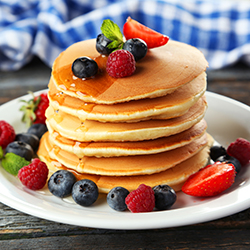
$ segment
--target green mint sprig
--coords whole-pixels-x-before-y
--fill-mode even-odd
[[[119,26],[112,21],[113,20],[107,19],[103,21],[101,28],[101,30],[105,37],[106,37],[112,41],[107,47],[110,49],[114,49],[114,50],[122,48],[124,43],[123,39],[123,35],[121,31],[120,30]]]
[[[15,177],[18,173],[19,169],[30,164],[30,162],[26,160],[22,157],[13,153],[9,152],[11,153],[7,153],[2,159],[2,166],[5,170],[11,174],[15,175]]]

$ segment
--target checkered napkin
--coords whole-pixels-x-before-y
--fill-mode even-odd
[[[75,42],[96,37],[100,33],[100,29],[103,19],[111,19],[122,28],[125,21],[128,16],[168,36],[172,39],[190,44],[201,50],[209,62],[210,69],[218,69],[242,60],[250,65],[250,1],[235,1],[223,0],[217,1],[175,0],[73,0],[0,0],[0,70],[17,70],[30,61],[35,54],[50,67],[59,53]]]

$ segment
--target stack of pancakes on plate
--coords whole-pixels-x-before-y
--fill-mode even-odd
[[[204,94],[206,89],[206,74],[207,62],[201,52],[191,46],[179,42],[169,41],[167,45],[149,50],[145,57],[136,63],[136,71],[132,76],[121,78],[111,78],[106,71],[106,65],[107,57],[99,54],[95,48],[95,40],[89,40],[74,44],[61,54],[54,62],[48,93],[50,105],[46,112],[48,132],[42,138],[38,152],[38,156],[46,162],[52,172],[61,169],[67,169],[71,171],[80,179],[85,178],[93,180],[97,185],[100,192],[106,193],[115,186],[122,186],[131,191],[135,189],[142,183],[153,186],[166,183],[178,191],[189,176],[206,165],[209,154],[209,149],[213,140],[206,132],[206,122],[203,120],[207,106]],[[97,62],[99,70],[97,75],[89,79],[81,79],[74,76],[71,67],[75,59],[86,55]]]

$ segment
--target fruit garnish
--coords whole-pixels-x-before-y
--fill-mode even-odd
[[[149,49],[165,45],[169,40],[169,37],[149,28],[150,27],[145,26],[129,17],[128,17],[126,22],[123,27],[123,33],[127,41],[128,40],[134,38],[139,38],[146,42],[147,45]]]
[[[106,37],[105,37],[103,33],[102,33],[98,35],[96,39],[96,49],[100,54],[104,55],[108,55],[115,49],[112,49],[108,48],[108,46],[112,41]]]
[[[116,78],[120,78],[129,76],[133,74],[136,68],[135,65],[135,61],[134,57],[129,51],[123,50],[117,50],[113,52],[108,56],[108,58],[106,68],[108,74],[112,77]]]
[[[24,158],[28,161],[29,161],[33,158],[34,154],[34,152],[31,146],[28,144],[24,142],[20,141],[15,141],[8,144],[8,146],[6,148],[5,153],[13,153],[20,156]]]
[[[29,127],[33,124],[40,123],[45,124],[46,117],[45,116],[45,112],[49,105],[49,101],[47,95],[47,93],[43,93],[38,96],[33,96],[35,95],[31,92],[29,92],[33,97],[33,98],[27,101],[23,100],[20,101],[24,103],[24,105],[19,110],[23,112],[22,121],[23,122],[25,122],[27,126],[28,127]]]
[[[207,166],[189,177],[182,187],[182,191],[187,194],[192,196],[203,197],[208,197],[215,196],[221,193],[230,187],[234,183],[235,177],[235,167],[231,164],[217,162]]]
[[[31,162],[24,159],[24,158],[20,156],[13,153],[6,153],[4,157],[3,156],[2,161],[1,163],[3,168],[8,172],[13,175],[17,175],[19,170],[23,167],[29,165],[30,163]]]
[[[250,142],[247,140],[243,138],[238,138],[228,146],[227,151],[228,155],[232,156],[239,160],[242,165],[243,166],[250,162]]]
[[[28,144],[29,145],[30,145],[34,152],[36,152],[38,148],[39,144],[39,139],[36,135],[28,133],[18,133],[15,138],[15,141],[20,141]]]
[[[82,57],[78,58],[73,62],[72,67],[72,71],[75,76],[79,78],[88,78],[92,77],[96,75],[98,71],[98,66],[96,62],[92,59],[88,57],[84,56],[86,57]]]
[[[72,192],[72,197],[76,203],[82,206],[89,206],[93,204],[97,199],[99,194],[97,185],[92,181],[87,179],[83,179],[78,181],[73,185]]]
[[[69,196],[71,194],[73,185],[76,181],[76,176],[75,178],[74,174],[69,171],[65,170],[59,170],[54,173],[53,173],[49,179],[48,184],[48,188],[51,193],[56,196],[62,198]]]
[[[134,55],[135,61],[137,61],[141,59],[146,56],[147,50],[148,52],[147,44],[142,40],[138,38],[133,38],[126,41],[123,46],[123,49],[128,51]]]
[[[15,131],[12,125],[11,125],[5,121],[1,120],[0,123],[0,145],[3,149],[7,147],[7,145],[13,141],[14,141],[15,137],[16,136]]]
[[[117,49],[121,49],[123,45],[123,36],[118,25],[111,20],[109,19],[107,19],[103,21],[101,28],[102,33],[110,42],[105,46],[112,51]]]
[[[216,146],[212,146],[210,149],[210,156],[213,161],[214,161],[218,160],[216,159],[227,154],[226,149],[222,146],[215,145]]]
[[[47,126],[45,124],[37,123],[32,125],[28,128],[28,129],[27,133],[32,134],[36,136],[40,139],[41,139],[42,135],[46,132],[48,131]]]
[[[126,206],[125,200],[129,192],[127,189],[117,186],[119,187],[115,187],[109,191],[109,192],[106,199],[109,206],[113,209],[117,211],[123,211],[127,209],[127,204]]]
[[[134,213],[145,212],[150,212],[154,209],[155,205],[155,199],[154,192],[151,187],[144,184],[142,184],[136,189],[129,193],[125,200],[125,202],[129,210]]]
[[[168,209],[176,202],[177,196],[174,190],[170,186],[166,185],[158,185],[154,187],[153,188],[153,189],[155,197],[155,208],[157,208],[159,210],[164,210]]]
[[[241,163],[234,157],[230,156],[227,154],[225,155],[223,155],[217,158],[216,161],[222,162],[225,163],[229,163],[233,165],[234,165],[236,173],[236,175],[240,172],[241,168]]]
[[[42,189],[45,185],[47,181],[48,173],[49,171],[47,165],[43,162],[41,161],[37,158],[36,158],[32,160],[32,161],[29,165],[22,167],[18,172],[18,177],[24,186],[28,187],[29,189],[36,190]]]

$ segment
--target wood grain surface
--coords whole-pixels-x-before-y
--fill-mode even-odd
[[[172,228],[153,230],[110,230],[81,227],[57,223],[31,216],[18,211],[0,203],[0,249],[48,249],[125,249],[191,249],[250,249],[250,209],[241,212],[221,219],[209,222],[187,226]],[[35,91],[47,88],[48,81],[50,76],[50,69],[44,65],[36,58],[28,65],[16,72],[0,72],[0,104],[25,94],[29,91]],[[250,106],[250,70],[244,65],[239,64],[222,70],[214,71],[208,71],[208,90],[233,98]]]

